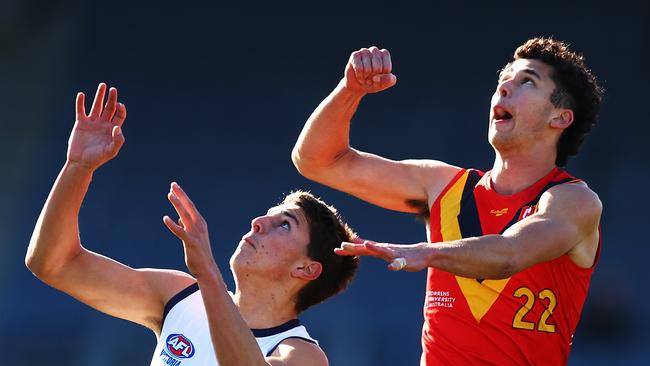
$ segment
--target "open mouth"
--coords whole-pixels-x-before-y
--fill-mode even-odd
[[[498,105],[493,108],[493,119],[497,121],[503,121],[512,119],[512,114],[507,110],[503,107]]]
[[[255,245],[250,238],[251,237],[246,237],[242,238],[245,243],[249,245],[254,249],[256,250],[256,246]]]

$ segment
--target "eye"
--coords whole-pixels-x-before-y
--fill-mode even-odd
[[[289,222],[290,221],[285,220],[283,221],[282,222],[280,226],[286,230],[289,231],[291,226]]]
[[[534,85],[534,82],[532,78],[528,77],[524,77],[522,80],[522,85],[530,82],[530,83]]]

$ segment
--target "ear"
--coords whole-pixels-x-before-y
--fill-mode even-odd
[[[550,124],[551,128],[565,129],[569,127],[573,123],[574,119],[574,115],[572,109],[560,109],[556,115],[551,119]]]
[[[320,275],[322,271],[322,265],[318,262],[312,261],[303,265],[304,266],[294,268],[291,273],[292,277],[302,279],[306,281],[311,281],[317,279]]]

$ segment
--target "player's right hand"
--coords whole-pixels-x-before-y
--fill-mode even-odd
[[[385,49],[380,49],[374,46],[369,48],[363,48],[352,53],[346,66],[344,79],[346,88],[352,91],[362,93],[374,93],[382,91],[395,85],[397,81],[396,77],[392,72],[392,63],[389,51]]]
[[[112,87],[108,92],[108,98],[104,105],[104,100],[107,88],[106,84],[100,83],[97,90],[90,114],[86,114],[85,105],[85,95],[81,92],[77,93],[76,106],[76,121],[69,140],[67,156],[68,162],[79,164],[92,170],[96,169],[103,164],[117,155],[125,140],[121,130],[122,125],[126,117],[126,109],[123,103],[117,103],[117,89]]]

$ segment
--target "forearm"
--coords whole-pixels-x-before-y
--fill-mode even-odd
[[[267,365],[267,364],[250,329],[242,317],[237,307],[231,299],[219,270],[215,267],[213,271],[197,278],[203,299],[209,323],[210,335],[219,365]]]
[[[314,111],[306,123],[297,141],[292,153],[292,157],[295,165],[302,172],[313,167],[327,166],[349,150],[349,138],[350,122],[364,94],[346,89],[343,80],[332,92]]]
[[[92,170],[75,163],[66,162],[59,174],[48,197],[35,226],[26,255],[25,262],[29,269],[40,278],[46,278],[54,273],[70,259],[77,255],[81,249],[79,237],[78,220],[79,211],[93,174]]]
[[[500,235],[487,235],[485,236],[468,238],[454,241],[438,243],[426,243],[428,254],[428,265],[456,275],[469,278],[496,279],[506,278],[517,272],[518,257],[511,239]]]

